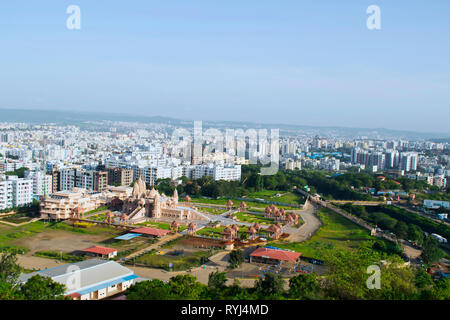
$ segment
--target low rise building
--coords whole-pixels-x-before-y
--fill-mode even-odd
[[[75,263],[63,265],[58,267],[43,270],[26,274],[22,274],[19,278],[20,283],[24,283],[33,276],[37,275],[50,278],[54,281],[66,286],[65,295],[72,297],[73,300],[99,300],[122,293],[128,289],[135,281],[139,277],[131,270],[123,266],[116,262],[112,261],[97,259],[90,259]]]

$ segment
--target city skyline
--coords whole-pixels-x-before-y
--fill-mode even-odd
[[[444,1],[411,3],[407,1],[398,1],[394,4],[384,1],[358,1],[348,4],[324,1],[319,4],[308,1],[300,3],[288,0],[283,7],[271,2],[233,2],[211,4],[205,1],[164,3],[136,1],[130,4],[76,1],[81,10],[81,30],[69,30],[66,26],[68,2],[48,1],[17,6],[16,2],[6,1],[0,7],[0,37],[5,50],[0,53],[3,63],[0,79],[0,108],[73,111],[95,111],[210,121],[242,121],[295,125],[358,128],[385,128],[418,132],[448,133],[450,67],[446,58],[450,53],[450,45],[442,36],[450,31],[445,14],[450,5]],[[367,30],[367,7],[373,3],[381,8],[382,30]]]

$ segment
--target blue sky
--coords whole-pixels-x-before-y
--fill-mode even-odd
[[[48,109],[117,112],[147,115],[157,115],[196,120],[236,120],[307,125],[405,129],[416,131],[450,132],[450,1],[440,0],[431,1],[327,0],[304,1],[242,0],[215,1],[211,0],[83,1],[47,1],[1,0],[0,8],[0,108]],[[381,30],[371,31],[366,28],[366,8],[373,3],[381,8]],[[66,25],[66,9],[71,3],[81,7],[81,30],[67,30]]]

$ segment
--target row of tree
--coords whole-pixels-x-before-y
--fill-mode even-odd
[[[228,300],[235,299],[254,300],[268,299],[272,300],[287,299],[368,299],[450,299],[450,278],[444,278],[435,282],[422,268],[400,267],[404,262],[394,257],[389,266],[380,268],[379,288],[371,286],[371,273],[367,272],[369,266],[373,266],[380,257],[375,251],[367,247],[362,247],[357,250],[351,251],[339,249],[326,253],[327,266],[329,270],[325,276],[320,276],[314,273],[296,275],[287,282],[279,274],[267,273],[255,282],[254,286],[249,288],[241,286],[236,279],[233,284],[227,285],[229,281],[224,272],[214,272],[209,275],[208,285],[201,284],[192,275],[179,275],[170,279],[167,283],[157,279],[137,283],[126,291],[127,300],[168,300],[172,299],[215,300],[223,299]]]

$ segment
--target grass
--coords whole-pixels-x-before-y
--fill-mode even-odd
[[[34,255],[38,257],[50,258],[51,259],[58,260],[66,262],[71,262],[69,263],[78,262],[84,260],[84,258],[79,256],[73,255],[67,253],[63,253],[55,251],[39,251],[34,254]]]
[[[102,211],[108,210],[108,206],[103,206],[98,208],[84,213],[85,216],[89,214],[90,214]]]
[[[321,259],[320,253],[320,249],[323,248],[332,250],[334,248],[341,248],[350,250],[358,247],[365,241],[378,239],[370,235],[369,231],[357,225],[343,217],[327,209],[322,208],[317,212],[322,223],[322,226],[311,239],[300,243],[296,242],[290,243],[286,241],[274,242],[268,245],[291,250],[298,252],[302,252],[303,256],[314,258]]]
[[[263,191],[255,192],[250,194],[247,196],[248,198],[257,199],[257,198],[266,200],[267,201],[271,201],[284,203],[299,204],[304,204],[305,199],[301,196],[297,194],[295,194],[291,192],[281,191],[265,190]],[[279,194],[282,196],[277,196],[275,195]]]
[[[249,212],[246,213],[238,212],[234,214],[240,222],[257,223],[267,225],[269,225],[275,223],[274,219],[270,218],[266,218],[262,215]]]
[[[172,255],[159,255],[154,252],[150,252],[142,255],[136,258],[135,262],[138,264],[142,264],[148,267],[155,268],[159,268],[170,271],[169,265],[170,263],[174,264],[172,270],[175,271],[186,270],[191,268],[200,266],[205,263],[210,256],[214,254],[213,250],[207,251],[203,250],[199,251],[184,253],[178,256]]]
[[[211,208],[203,207],[199,208],[197,207],[200,212],[203,212],[211,214],[218,215],[222,214],[228,211],[229,210],[217,208]]]
[[[165,243],[160,247],[162,248],[172,248],[178,244],[178,243],[186,238],[185,236],[181,236],[181,237],[171,240]]]
[[[19,213],[1,218],[1,221],[4,221],[16,224],[27,222],[33,219],[34,218],[29,216],[25,213]]]
[[[225,206],[229,199],[219,199],[197,198],[192,198],[190,203],[199,204],[213,204],[218,205]],[[243,201],[247,204],[248,208],[260,208],[265,209],[269,204],[257,202],[249,201]],[[243,200],[238,200],[230,198],[233,203],[233,207],[237,208]],[[276,197],[267,201],[283,202],[287,202],[285,201],[281,201],[282,197]],[[304,202],[303,200],[298,200],[301,202],[292,202],[287,199],[291,197],[290,194],[286,199],[289,203],[298,204],[303,204]],[[277,206],[279,209],[283,208],[287,210],[291,210],[294,208],[290,206]],[[250,199],[261,198],[263,197],[255,196],[256,197],[247,196]],[[301,197],[295,194],[289,193],[297,198],[301,199]],[[254,195],[258,193],[254,193],[250,195]],[[290,200],[294,200],[292,197]],[[275,194],[277,193],[279,192],[275,192]]]
[[[147,227],[161,229],[166,230],[170,230],[170,224],[168,223],[155,222],[151,221],[146,221],[148,222],[145,222],[137,224],[137,226],[142,227]],[[179,230],[179,232],[183,231],[188,228],[187,227],[186,225],[180,225]]]
[[[201,229],[196,232],[197,235],[207,236],[211,236],[215,238],[222,238],[222,231],[227,227],[223,226],[217,228],[211,227],[206,227]],[[241,226],[239,228],[238,234],[240,235],[244,233],[247,233],[249,227],[245,227]],[[268,233],[264,230],[261,230],[260,233],[261,235],[265,235]]]
[[[18,254],[24,254],[30,251],[29,250],[29,249],[25,247],[21,246],[9,245],[1,245],[0,248],[0,252],[8,252]]]

